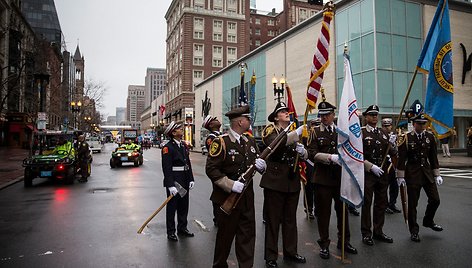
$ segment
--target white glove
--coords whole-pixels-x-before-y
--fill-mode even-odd
[[[443,181],[443,178],[441,176],[437,176],[436,178],[435,176],[436,183],[438,186],[442,185]]]
[[[395,134],[391,134],[389,138],[389,142],[394,146],[396,145],[397,136]]]
[[[244,183],[242,183],[238,181],[234,181],[234,183],[232,187],[232,191],[236,193],[241,193],[243,191],[244,187]]]
[[[339,156],[336,154],[332,154],[329,156],[329,160],[334,163],[340,166],[341,166],[341,161],[340,163]]]
[[[384,173],[384,172],[381,168],[374,164],[371,168],[371,170],[370,171],[376,175],[378,177],[382,176]]]
[[[178,192],[176,187],[169,187],[168,189],[171,195],[175,196]]]
[[[298,136],[302,135],[303,130],[306,125],[302,125],[300,126],[295,130]]]
[[[194,181],[190,181],[189,184],[189,189],[193,189],[194,185],[195,185]]]
[[[261,159],[262,158],[257,158],[255,161],[255,166],[257,170],[259,173],[263,173],[266,169],[266,164],[265,160]]]
[[[299,143],[297,143],[296,148],[295,147],[296,152],[300,154],[300,156],[302,156],[304,158],[307,152],[307,151],[304,146],[303,144]]]
[[[406,182],[404,178],[403,177],[399,177],[398,176],[397,181],[398,186],[402,186],[400,185],[406,186]]]

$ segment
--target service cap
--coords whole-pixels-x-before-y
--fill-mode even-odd
[[[249,106],[247,105],[243,106],[242,106],[234,108],[226,113],[225,116],[227,116],[230,120],[242,116],[250,118],[250,113]]]
[[[209,128],[209,124],[214,120],[218,118],[217,117],[213,117],[209,115],[207,115],[203,121],[202,126],[202,127],[207,129],[210,130]]]
[[[382,126],[391,126],[393,121],[391,118],[383,118],[381,122],[382,124]]]
[[[363,116],[370,115],[378,115],[379,111],[379,107],[378,106],[374,104],[375,105],[370,105],[363,113],[362,112]]]
[[[336,107],[328,102],[324,101],[319,103],[318,108],[319,112],[317,113],[320,115],[324,115],[328,114],[332,112],[336,109]]]
[[[164,132],[165,135],[170,136],[171,136],[172,132],[176,129],[180,128],[181,126],[181,124],[175,123],[173,120],[167,127]]]
[[[279,102],[274,109],[274,110],[268,117],[268,121],[273,122],[275,122],[275,118],[276,118],[278,112],[282,110],[287,110],[288,112],[288,108],[284,102]]]

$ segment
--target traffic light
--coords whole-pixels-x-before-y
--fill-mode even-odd
[[[323,5],[323,0],[308,0],[308,3],[312,5]]]

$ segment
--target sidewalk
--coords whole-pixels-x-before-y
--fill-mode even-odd
[[[0,190],[22,180],[24,171],[22,164],[23,159],[28,156],[29,151],[25,149],[2,147],[0,147]],[[452,153],[452,158],[443,157],[441,152],[438,156],[440,167],[445,168],[472,168],[472,157],[467,157],[467,153]]]
[[[29,150],[18,148],[0,147],[0,190],[10,185],[22,180],[24,172],[22,165],[23,160],[28,156]]]

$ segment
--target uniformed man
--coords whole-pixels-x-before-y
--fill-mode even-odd
[[[396,180],[395,173],[395,169],[393,166],[392,160],[388,154],[386,164],[388,167],[389,188],[388,195],[389,193],[388,206],[386,209],[386,213],[391,214],[395,213],[399,213],[402,211],[396,206],[396,202],[398,195],[399,191],[399,187]],[[382,128],[385,132],[389,133],[390,136],[395,135],[395,140],[397,135],[392,131],[392,122],[393,122],[392,118],[383,118],[381,122],[382,122]]]
[[[407,186],[408,202],[408,224],[411,236],[411,240],[415,242],[420,242],[419,231],[419,226],[417,223],[417,207],[420,196],[421,188],[423,188],[428,198],[427,206],[423,220],[423,226],[430,228],[435,231],[443,231],[442,227],[434,222],[434,217],[440,202],[439,194],[436,188],[444,182],[440,175],[438,158],[437,157],[437,145],[433,134],[425,131],[427,120],[422,113],[413,118],[413,124],[414,130],[399,138],[399,157],[397,171],[396,175],[398,184]]]
[[[391,158],[397,158],[397,150],[394,136],[391,136],[381,128],[377,128],[379,109],[378,105],[371,105],[363,112],[366,122],[366,126],[362,127],[362,133],[364,156],[365,177],[364,178],[364,200],[361,211],[361,230],[363,243],[370,246],[374,245],[373,239],[384,242],[393,243],[393,239],[389,236],[383,233],[383,227],[385,219],[385,210],[387,207],[387,190],[389,182],[387,169],[388,165],[382,168],[382,163],[384,154],[389,148],[389,142],[393,145],[388,152]],[[373,232],[372,229],[372,221],[373,223]],[[374,205],[372,210],[372,203]]]
[[[329,236],[329,224],[331,212],[331,205],[333,201],[337,217],[338,239],[337,248],[341,250],[342,244],[342,231],[343,205],[340,199],[341,171],[340,161],[337,152],[337,138],[336,127],[334,123],[334,111],[336,107],[327,102],[323,101],[318,105],[319,113],[322,124],[316,128],[311,134],[308,147],[309,159],[315,162],[315,170],[314,175],[316,216],[318,225],[319,237],[318,242],[321,248],[320,253],[320,257],[324,259],[328,259],[330,255],[329,250],[330,241]],[[348,214],[346,210],[345,217],[345,251],[353,254],[357,254],[357,250],[350,243],[350,238]]]
[[[255,237],[255,220],[254,199],[253,182],[249,183],[246,190],[242,194],[245,184],[237,181],[251,165],[254,164],[258,172],[262,173],[265,169],[265,160],[258,158],[258,148],[253,137],[244,134],[250,127],[251,120],[248,106],[244,106],[235,108],[225,114],[230,119],[230,128],[227,133],[220,136],[214,139],[210,147],[209,156],[206,163],[206,173],[214,185],[211,200],[220,205],[222,205],[231,192],[242,193],[240,197],[240,201],[229,216],[219,209],[217,218],[218,224],[214,252],[213,267],[228,267],[227,261],[231,248],[232,242],[236,236],[235,249],[239,267],[246,268],[253,267],[254,259]]]
[[[182,197],[178,193],[176,183],[180,184],[180,186],[188,190],[192,189],[195,185],[189,155],[189,148],[182,141],[183,130],[182,125],[172,121],[163,133],[171,139],[162,149],[162,167],[164,175],[164,187],[166,187],[166,192],[167,196],[172,195],[174,196],[168,203],[166,207],[166,216],[167,238],[171,241],[179,241],[176,235],[175,220],[175,215],[177,211],[177,235],[185,237],[192,237],[195,235],[187,229],[187,218],[189,206],[189,192]]]
[[[78,137],[77,152],[77,156],[79,167],[80,167],[81,179],[79,179],[79,182],[87,182],[88,180],[88,168],[90,153],[89,145],[88,144],[85,140],[85,136],[83,135],[79,135]]]
[[[210,132],[205,141],[205,146],[208,153],[210,150],[210,146],[214,139],[220,135],[220,131],[221,123],[217,118],[210,115],[207,115],[204,120],[202,126],[204,128],[210,131]],[[218,204],[212,201],[213,209],[213,221],[215,226],[217,226],[217,219],[216,219],[218,212],[219,208]]]
[[[303,159],[307,158],[308,154],[303,144],[298,143],[299,137],[302,133],[303,125],[295,131],[288,133],[282,140],[280,144],[277,148],[267,159],[267,170],[262,176],[260,185],[264,190],[264,204],[266,216],[265,237],[265,246],[264,255],[266,262],[266,267],[270,268],[277,267],[278,249],[278,241],[280,225],[282,225],[283,250],[284,260],[287,260],[298,263],[306,263],[305,257],[299,255],[297,249],[298,237],[296,215],[300,190],[301,190],[299,172],[298,168],[294,168],[297,154]],[[274,110],[268,117],[268,121],[273,122],[264,129],[262,140],[265,146],[269,146],[284,129],[290,125],[290,118],[286,104],[281,102],[276,105]]]

